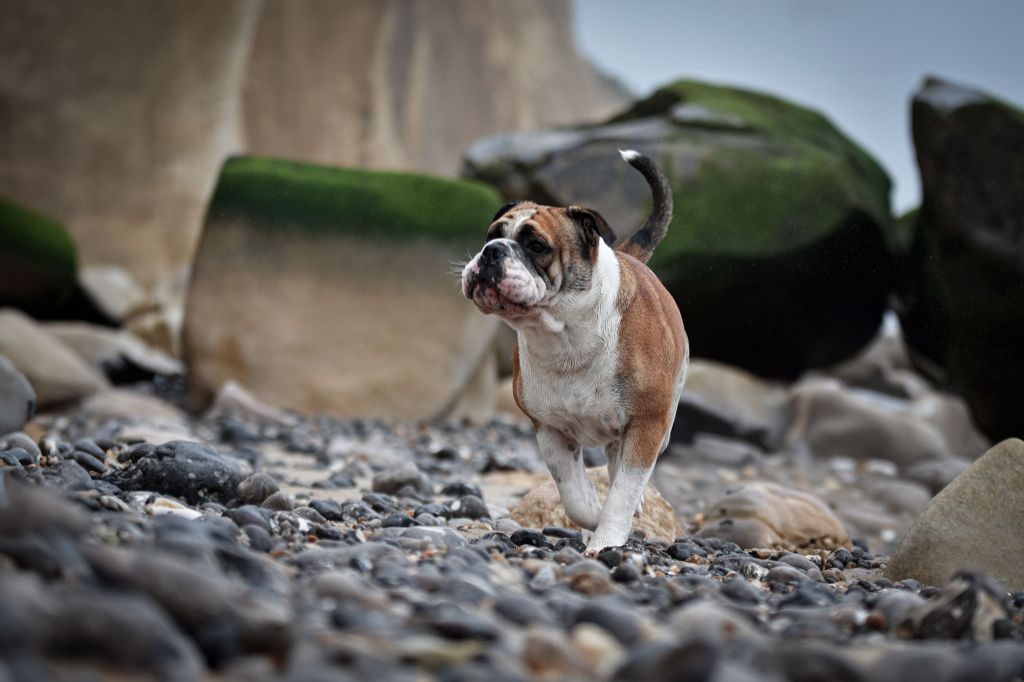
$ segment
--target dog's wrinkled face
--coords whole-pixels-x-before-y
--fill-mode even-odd
[[[484,313],[493,313],[510,320],[536,315],[540,310],[553,304],[563,294],[588,290],[598,250],[598,240],[604,238],[610,245],[615,238],[603,218],[594,211],[578,207],[561,208],[542,206],[529,202],[507,204],[495,216],[488,230],[484,247],[463,269],[462,278],[463,293]]]

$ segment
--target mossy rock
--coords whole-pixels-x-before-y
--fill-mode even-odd
[[[0,307],[11,306],[19,308],[31,314],[44,316],[55,312],[73,295],[76,285],[76,256],[75,245],[64,227],[56,221],[6,200],[0,198],[0,273]]]
[[[236,380],[268,403],[308,413],[428,420],[448,416],[487,416],[497,403],[497,378],[493,350],[497,321],[481,314],[462,296],[454,265],[481,242],[489,220],[501,202],[497,194],[485,185],[412,174],[350,170],[247,156],[227,161],[213,197],[196,257],[186,305],[185,352],[196,393],[209,396],[227,380]],[[460,401],[470,393],[475,396],[471,404]]]
[[[889,207],[890,181],[878,164],[819,113],[765,94],[683,80],[660,89],[602,125],[489,138],[475,145],[467,154],[466,175],[493,183],[508,198],[529,198],[555,204],[587,204],[602,212],[622,238],[638,226],[649,207],[649,191],[642,179],[619,159],[616,148],[636,148],[659,163],[673,182],[675,218],[650,264],[679,303],[695,354],[739,365],[764,376],[790,379],[808,368],[833,364],[857,352],[877,331],[894,274],[889,250],[897,240]]]
[[[488,219],[501,203],[493,189],[482,183],[450,180],[422,174],[355,170],[260,157],[235,157],[225,163],[210,205],[210,217],[215,218],[233,214],[248,216],[254,226],[263,229],[333,232],[384,240],[427,240],[459,246],[478,243],[485,233]]]
[[[913,239],[900,292],[900,316],[912,360],[925,374],[964,394],[980,427],[995,440],[1024,434],[1024,400],[1020,400],[1024,374],[1024,193],[1024,112],[976,90],[929,78],[915,96],[912,107],[912,127],[923,191],[922,205],[915,217]]]

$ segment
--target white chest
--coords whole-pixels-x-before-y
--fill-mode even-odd
[[[569,371],[553,368],[541,358],[531,356],[528,348],[520,347],[520,367],[522,383],[521,397],[530,414],[539,421],[558,430],[581,445],[602,446],[618,438],[623,424],[623,416],[620,408],[616,386],[617,357],[616,344],[613,343],[580,369]]]

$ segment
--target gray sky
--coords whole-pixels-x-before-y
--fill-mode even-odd
[[[1024,0],[593,0],[575,0],[578,46],[592,61],[640,95],[682,76],[762,90],[820,110],[884,164],[894,182],[893,207],[898,213],[918,205],[920,192],[909,127],[909,100],[925,75],[935,75],[974,86],[1024,108]]]

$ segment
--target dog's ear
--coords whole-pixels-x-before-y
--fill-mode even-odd
[[[524,202],[521,200],[515,200],[509,202],[504,205],[495,213],[490,222],[493,223],[512,208],[519,204]]]
[[[586,252],[585,255],[592,259],[596,253],[597,239],[603,239],[608,246],[614,246],[616,237],[605,219],[596,211],[582,207],[572,206],[566,209],[567,215],[578,225],[582,240],[582,244]]]

